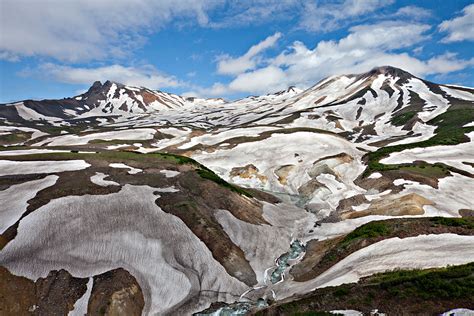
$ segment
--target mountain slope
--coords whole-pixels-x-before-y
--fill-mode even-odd
[[[398,268],[425,268],[473,262],[474,254],[474,228],[471,224],[474,180],[474,89],[429,83],[400,69],[386,66],[361,74],[331,76],[304,91],[293,87],[277,93],[231,101],[190,98],[112,82],[96,83],[84,94],[61,100],[24,101],[0,106],[0,249],[0,273],[32,292],[43,283],[65,288],[71,279],[69,297],[58,294],[24,297],[20,306],[26,310],[58,300],[69,303],[58,306],[59,313],[94,311],[124,306],[133,314],[189,314],[202,311],[223,313],[243,308],[253,311],[270,302],[285,302],[300,298],[316,288],[357,281],[359,277]],[[13,303],[8,286],[0,282],[0,306]],[[441,303],[439,311],[453,305]]]

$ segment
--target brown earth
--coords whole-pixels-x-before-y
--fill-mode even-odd
[[[51,271],[46,278],[39,278],[36,282],[27,278],[11,274],[6,268],[0,266],[0,315],[36,315],[40,316],[61,315],[66,315],[74,309],[74,305],[85,293],[87,289],[88,278],[73,278],[70,273],[65,270]],[[87,315],[108,315],[112,316],[125,315],[141,315],[144,305],[144,300],[141,288],[134,277],[124,269],[119,268],[93,277],[92,291],[88,303]]]
[[[295,281],[302,282],[313,279],[350,254],[358,250],[385,239],[396,237],[403,238],[412,237],[424,234],[437,234],[452,233],[460,235],[474,235],[474,228],[466,226],[450,226],[436,223],[432,218],[401,218],[399,219],[390,219],[382,221],[377,221],[377,223],[383,223],[387,229],[387,233],[377,237],[359,238],[354,239],[349,242],[344,241],[344,236],[329,240],[319,241],[312,241],[307,249],[306,254],[300,262],[293,266],[290,272]],[[474,227],[474,217],[466,218]]]
[[[202,240],[211,251],[215,259],[221,263],[229,274],[250,285],[256,283],[256,277],[242,250],[234,244],[214,217],[214,211],[220,209],[226,209],[239,219],[257,225],[268,225],[262,215],[262,204],[257,200],[237,193],[224,186],[200,176],[196,171],[203,167],[196,163],[177,163],[176,159],[182,159],[167,156],[163,157],[159,155],[116,152],[105,152],[93,154],[46,154],[18,156],[10,156],[9,159],[20,160],[52,160],[83,159],[92,165],[85,170],[55,173],[60,177],[56,184],[41,191],[32,199],[28,201],[29,205],[23,217],[54,199],[66,196],[92,194],[104,195],[119,191],[121,187],[117,186],[102,187],[91,182],[89,178],[99,172],[109,175],[108,179],[120,184],[147,185],[154,187],[165,187],[174,186],[180,193],[160,193],[161,197],[156,202],[163,210],[182,219],[198,238]],[[15,238],[20,220],[0,235],[0,246],[4,247],[8,242]],[[109,164],[115,162],[122,162],[129,166],[144,170],[137,175],[129,175],[126,169],[110,168]],[[179,171],[179,176],[168,178],[159,172],[164,169]],[[264,197],[268,202],[276,199],[266,194],[262,193],[257,196]]]
[[[254,177],[258,178],[263,183],[267,182],[267,177],[259,173],[259,169],[255,166],[252,164],[248,164],[248,165],[241,167],[235,167],[231,169],[230,176],[233,177],[238,177],[242,178],[247,179]]]
[[[74,304],[86,291],[87,278],[74,278],[66,270],[51,271],[46,278],[40,278],[35,282],[29,279],[11,274],[6,268],[0,266],[0,315],[67,315],[69,311],[74,310]]]
[[[349,211],[343,212],[340,216],[343,220],[357,218],[372,215],[386,215],[393,216],[416,215],[421,215],[425,213],[423,207],[426,205],[433,205],[435,203],[415,193],[411,193],[397,198],[390,197],[377,199],[371,202],[369,207],[367,209],[359,211]]]
[[[274,171],[274,172],[277,177],[278,177],[278,181],[283,185],[286,185],[287,183],[287,178],[289,174],[296,166],[294,165],[284,165],[279,167]]]
[[[371,312],[376,309],[386,315],[394,315],[407,316],[411,315],[430,316],[437,315],[456,308],[463,308],[474,309],[474,296],[470,293],[461,294],[454,297],[445,294],[441,297],[430,293],[428,286],[414,282],[400,280],[398,283],[382,282],[376,276],[361,279],[358,283],[345,284],[340,286],[321,288],[300,297],[292,297],[277,302],[262,310],[250,314],[262,316],[331,315],[326,311],[339,310],[356,310],[361,312],[365,315],[372,315]],[[457,285],[461,282],[472,282],[472,276],[457,275],[453,272],[445,282]]]
[[[140,285],[132,275],[122,268],[112,270],[93,277],[93,286],[87,310],[88,315],[101,315],[118,316],[122,315],[137,316],[141,315],[144,305],[144,299]]]

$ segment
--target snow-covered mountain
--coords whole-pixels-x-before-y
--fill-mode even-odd
[[[307,89],[290,88],[275,93],[236,100],[186,98],[173,94],[109,82],[97,82],[84,94],[60,100],[24,101],[0,106],[0,267],[0,278],[15,286],[0,286],[0,314],[2,298],[25,292],[20,301],[8,300],[7,310],[36,311],[45,314],[113,314],[123,310],[130,315],[186,315],[208,309],[203,315],[223,315],[240,312],[251,313],[273,303],[267,313],[292,314],[279,305],[296,299],[294,306],[310,306],[302,297],[320,297],[332,285],[337,293],[347,293],[345,285],[376,273],[397,269],[430,268],[474,262],[474,217],[472,190],[474,186],[474,89],[432,83],[388,65],[360,74],[331,76]],[[367,313],[380,307],[397,314],[414,312],[421,301],[397,296],[400,308],[388,304],[387,296],[373,294],[370,301],[357,294],[379,283],[362,279],[349,296],[352,306]],[[424,295],[427,314],[440,313],[455,307],[448,298],[429,299]],[[319,310],[341,309],[346,302],[322,298]],[[459,304],[474,301],[472,296],[460,296]]]

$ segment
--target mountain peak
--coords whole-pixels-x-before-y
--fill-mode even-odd
[[[413,77],[413,75],[406,71],[402,69],[395,67],[387,65],[383,66],[381,66],[373,68],[369,73],[374,74],[381,74],[393,76],[404,77],[410,76],[408,77]]]
[[[372,68],[371,70],[365,73],[350,75],[356,77],[356,81],[359,80],[368,78],[372,78],[381,75],[383,75],[395,78],[399,78],[398,81],[399,83],[403,83],[414,77],[413,75],[406,71],[402,69],[387,65],[383,66],[381,66]]]

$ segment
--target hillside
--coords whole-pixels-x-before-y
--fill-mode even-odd
[[[230,312],[285,314],[289,305],[297,312],[357,309],[365,313],[359,288],[371,299],[370,308],[383,311],[411,313],[422,299],[404,299],[406,310],[390,309],[390,291],[369,276],[397,269],[427,269],[474,263],[474,199],[474,89],[433,83],[386,65],[365,73],[328,77],[305,91],[294,87],[276,93],[235,100],[187,98],[164,92],[112,82],[95,82],[86,93],[61,100],[28,100],[0,105],[0,291],[0,314],[113,315],[125,310],[127,315],[186,315],[195,313],[221,315]],[[439,313],[455,308],[469,308],[470,295],[457,300],[426,298],[429,313]],[[356,301],[344,307],[343,300],[328,299],[342,288]],[[324,301],[314,306],[315,297]]]

